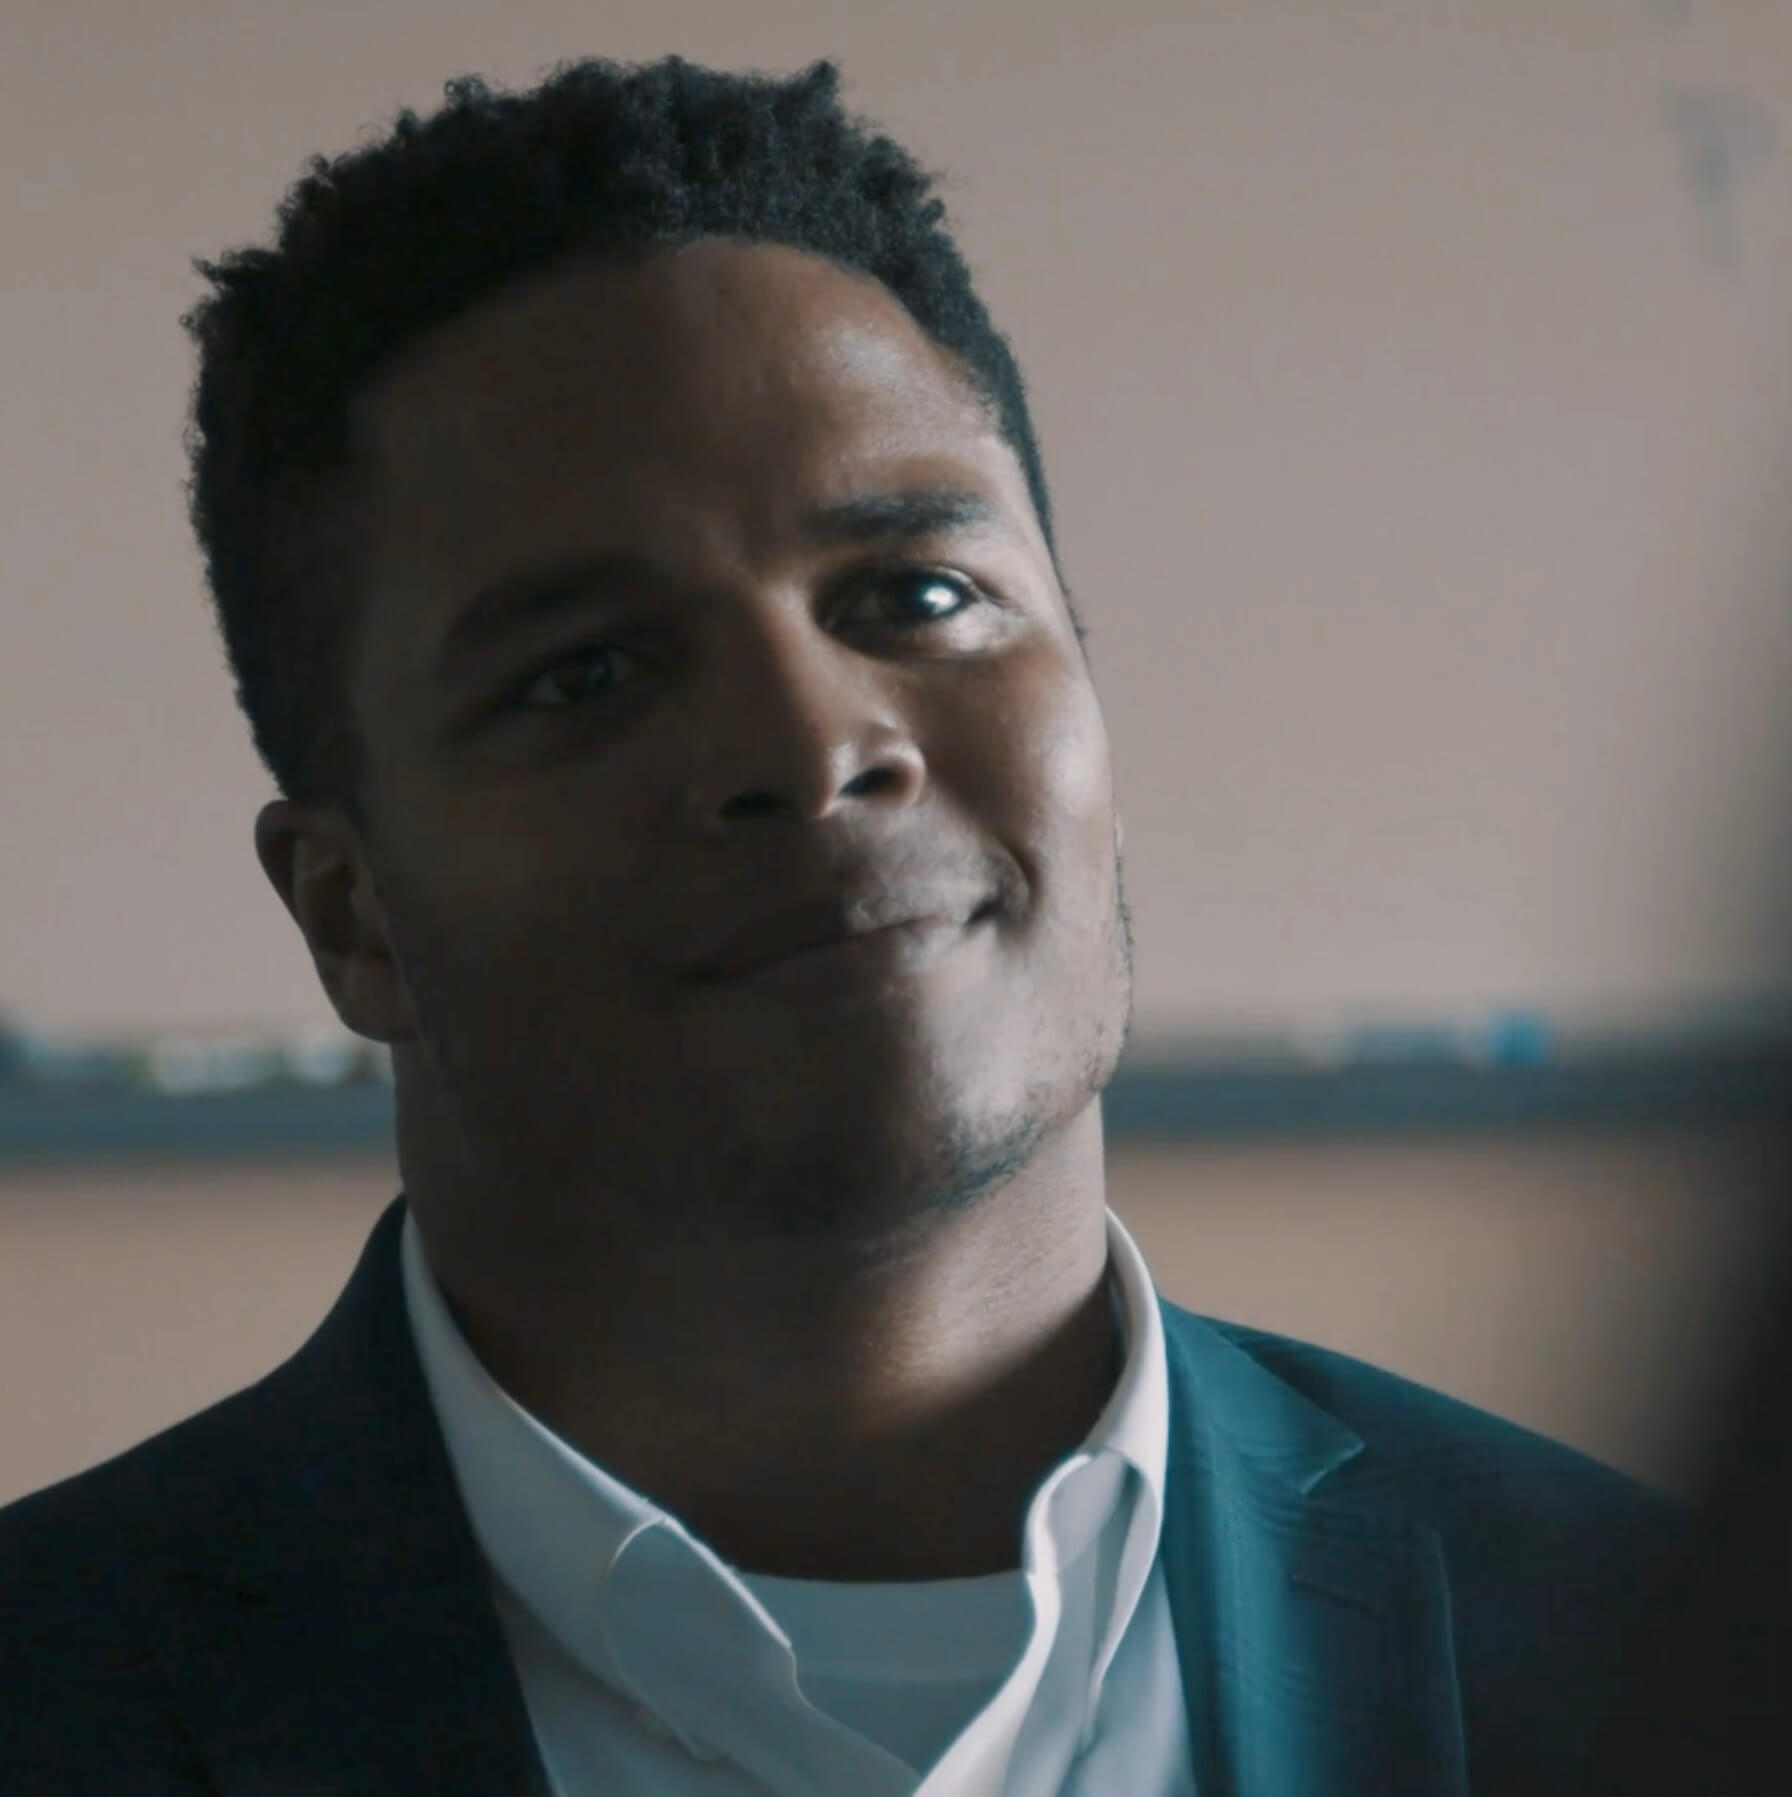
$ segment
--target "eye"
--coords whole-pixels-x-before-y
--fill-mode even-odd
[[[934,591],[954,594],[964,602],[947,612],[895,620],[894,627],[900,630],[911,630],[954,620],[977,605],[986,603],[983,594],[965,577],[938,569],[914,567],[906,567],[887,571],[876,576],[868,583],[872,590],[882,592],[904,589],[910,592]]]
[[[606,698],[618,685],[614,678],[600,680],[594,693],[585,674],[619,655],[626,661],[632,654],[613,640],[587,643],[534,668],[512,688],[502,708],[538,712],[563,710],[589,697]],[[905,635],[950,623],[989,601],[967,577],[934,568],[907,567],[884,571],[859,584],[860,592],[945,595],[957,601],[949,610],[937,609],[920,615],[887,616],[890,627]],[[558,702],[539,703],[531,698],[539,692],[559,693]],[[575,696],[567,697],[565,684],[569,678]]]
[[[520,683],[503,702],[502,709],[530,712],[563,710],[580,702],[579,693],[568,700],[563,682],[573,673],[571,684],[575,689],[586,685],[581,675],[604,659],[615,657],[620,651],[613,644],[595,643],[582,646],[535,670]],[[531,702],[531,696],[539,691],[558,692],[560,702],[544,704]],[[604,696],[615,684],[613,679],[602,683],[597,696]],[[629,652],[620,650],[625,658]]]

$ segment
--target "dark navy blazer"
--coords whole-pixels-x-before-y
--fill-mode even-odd
[[[0,1509],[0,1793],[5,1797],[218,1793],[234,1797],[549,1797],[528,1716],[410,1336],[399,1271],[402,1195],[379,1217],[347,1286],[308,1342],[261,1381],[108,1461]],[[1684,1525],[1674,1502],[1563,1446],[1346,1356],[1186,1311],[1159,1298],[1169,1363],[1170,1437],[1162,1555],[1186,1697],[1198,1797],[1541,1797],[1577,1791],[1600,1724],[1614,1705],[1621,1652]]]

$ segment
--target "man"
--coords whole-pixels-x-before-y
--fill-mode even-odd
[[[1538,1792],[1571,1788],[1637,1575],[1671,1533],[1667,1503],[1565,1449],[1348,1359],[1168,1305],[1105,1200],[1100,1104],[1131,1023],[1131,951],[1108,742],[1053,534],[1022,384],[908,155],[842,116],[832,64],[780,82],[666,63],[575,65],[520,99],[457,83],[442,114],[310,175],[286,206],[280,245],[205,267],[218,292],[198,311],[193,510],[244,708],[282,796],[257,818],[256,849],[345,1024],[392,1049],[402,1189],[317,1334],[257,1386],[0,1516],[7,1617],[0,1789],[985,1797]]]

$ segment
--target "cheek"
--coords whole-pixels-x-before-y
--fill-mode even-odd
[[[430,829],[412,826],[402,847],[402,861],[384,874],[382,887],[393,953],[426,1030],[439,1035],[513,1026],[512,1009],[532,1003],[540,982],[530,971],[533,963],[553,961],[564,914],[571,913],[564,871],[544,866],[540,845],[522,837],[513,824],[485,830],[478,816],[464,807],[436,813]]]
[[[1080,960],[1090,942],[1103,940],[1115,902],[1115,825],[1109,743],[1101,714],[1086,683],[1073,682],[1067,672],[1047,705],[1036,694],[1025,707],[993,708],[986,714],[990,734],[979,738],[987,804],[982,817],[993,841],[1018,867],[1021,886],[1014,895],[1019,937],[1062,968],[1064,956]]]
[[[1054,713],[1050,726],[1039,734],[1027,772],[1038,808],[1042,851],[1048,849],[1063,899],[1102,896],[1110,885],[1113,854],[1114,809],[1110,747],[1103,720],[1089,688],[1072,687]]]
[[[424,925],[452,935],[462,956],[497,953],[512,959],[549,951],[554,941],[567,930],[602,939],[602,921],[632,877],[625,845],[637,821],[624,819],[620,828],[598,827],[615,809],[606,795],[535,775],[524,781],[491,780],[463,793],[418,795],[411,815],[425,821],[411,830],[406,852],[408,894]]]

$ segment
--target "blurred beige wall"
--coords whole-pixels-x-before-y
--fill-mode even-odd
[[[1557,1437],[1647,1480],[1678,1489],[1708,1423],[1704,1398],[1725,1370],[1733,1325],[1750,1313],[1767,1211],[1792,1187],[1789,1145],[1756,1128],[1698,1134],[1572,1134],[1516,1140],[1110,1149],[1109,1202],[1141,1245],[1160,1292],[1195,1311],[1281,1331],[1357,1355]],[[334,1165],[14,1169],[0,1183],[0,1504],[95,1463],[259,1377],[303,1342],[340,1290],[376,1216],[399,1190],[392,1166],[372,1158]]]
[[[517,86],[580,54],[792,69],[825,52],[841,58],[849,98],[941,169],[966,252],[1030,380],[1070,578],[1088,614],[1125,815],[1143,1033],[1367,1003],[1409,1012],[1501,1001],[1624,1013],[1792,983],[1788,956],[1792,493],[1792,10],[1781,0],[863,0],[329,0],[13,0],[1,10],[0,529],[7,579],[0,645],[0,1002],[53,1029],[333,1022],[299,940],[253,858],[251,825],[268,790],[230,697],[182,507],[180,429],[192,362],[177,318],[203,291],[189,259],[266,238],[278,200],[314,151],[340,152],[466,70]]]

